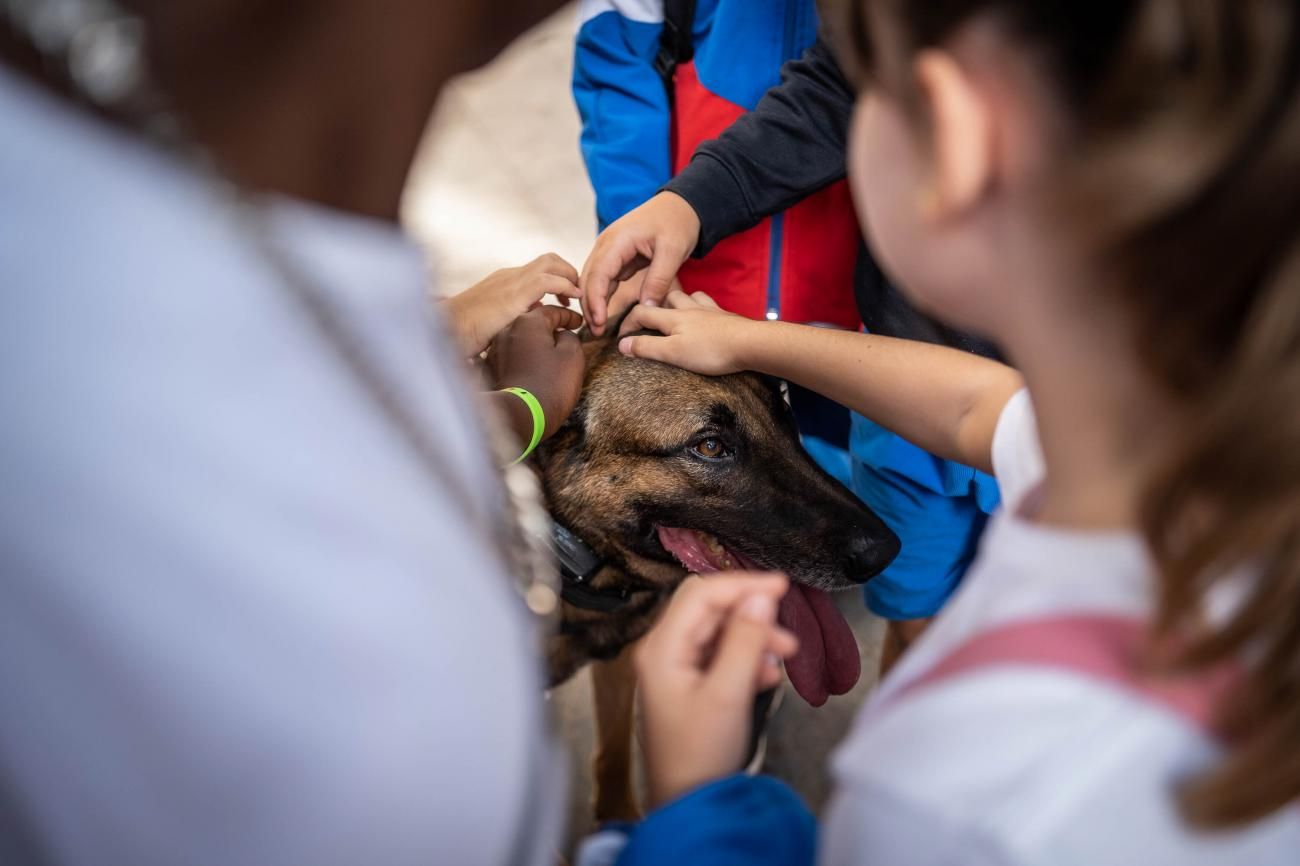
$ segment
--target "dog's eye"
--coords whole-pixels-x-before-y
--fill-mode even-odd
[[[727,452],[723,443],[718,438],[708,438],[696,443],[692,448],[693,452],[699,456],[708,459],[718,459],[725,456]]]

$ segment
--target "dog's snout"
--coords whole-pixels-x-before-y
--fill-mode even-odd
[[[884,569],[898,554],[900,547],[899,539],[891,533],[870,535],[864,534],[856,535],[849,540],[845,548],[844,557],[844,571],[847,578],[858,583],[864,583]]]

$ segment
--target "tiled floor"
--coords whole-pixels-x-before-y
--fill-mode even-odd
[[[405,202],[405,222],[434,252],[440,292],[457,292],[496,268],[521,264],[542,253],[554,250],[580,268],[594,236],[593,202],[578,148],[579,122],[568,91],[576,8],[569,6],[523,37],[490,67],[463,78],[448,89],[436,113]],[[866,614],[856,593],[841,598],[862,647],[864,677],[855,690],[815,711],[790,690],[772,724],[765,770],[790,781],[815,809],[824,803],[828,788],[824,770],[827,754],[842,737],[857,706],[874,682],[881,630],[878,622]],[[587,762],[590,756],[591,722],[588,678],[582,674],[552,693],[562,733],[571,749],[574,780],[571,790],[571,839],[587,829],[589,820]]]

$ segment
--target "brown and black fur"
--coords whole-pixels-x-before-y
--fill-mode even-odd
[[[660,525],[702,529],[766,568],[784,571],[795,581],[827,589],[847,588],[877,574],[898,552],[898,540],[876,515],[812,461],[800,444],[791,413],[775,381],[755,374],[706,377],[656,362],[623,357],[610,339],[587,342],[588,367],[583,395],[566,425],[540,449],[536,459],[551,516],[583,539],[607,563],[592,581],[593,588],[628,589],[628,604],[614,613],[595,613],[564,604],[559,632],[547,647],[552,684],[564,681],[589,660],[610,660],[647,630],[660,606],[686,572],[659,543],[655,529]],[[733,454],[725,460],[708,461],[692,453],[691,447],[706,438],[720,438]]]
[[[636,810],[630,787],[631,706],[634,684],[626,648],[642,636],[686,571],[661,545],[655,531],[659,524],[707,531],[763,567],[786,572],[793,580],[827,589],[847,588],[878,573],[897,554],[899,541],[877,516],[813,462],[800,445],[791,412],[775,381],[755,374],[705,377],[666,365],[622,356],[611,339],[586,341],[587,370],[583,396],[565,426],[534,457],[552,517],[582,538],[606,563],[590,582],[593,589],[628,590],[626,605],[607,614],[562,604],[559,630],[547,643],[547,658],[552,685],[563,682],[589,661],[603,662],[593,670],[598,736],[596,762],[597,818],[631,817]],[[692,447],[706,438],[719,438],[732,452],[725,460],[707,460],[692,452]]]

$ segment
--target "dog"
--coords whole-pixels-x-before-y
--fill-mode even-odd
[[[561,683],[592,661],[597,737],[594,771],[596,819],[632,818],[638,813],[631,785],[631,738],[635,681],[626,649],[649,629],[662,606],[686,575],[735,569],[783,571],[793,583],[779,609],[778,621],[799,636],[801,649],[785,666],[794,689],[814,706],[853,687],[860,674],[860,659],[853,633],[826,593],[859,585],[882,570],[899,552],[899,539],[859,499],[814,463],[801,446],[791,410],[777,381],[752,373],[707,377],[661,363],[622,356],[613,338],[594,339],[585,333],[586,376],[581,398],[565,425],[537,451],[533,462],[558,533],[579,545],[588,568],[566,568],[558,630],[547,640],[546,657],[552,686]]]

